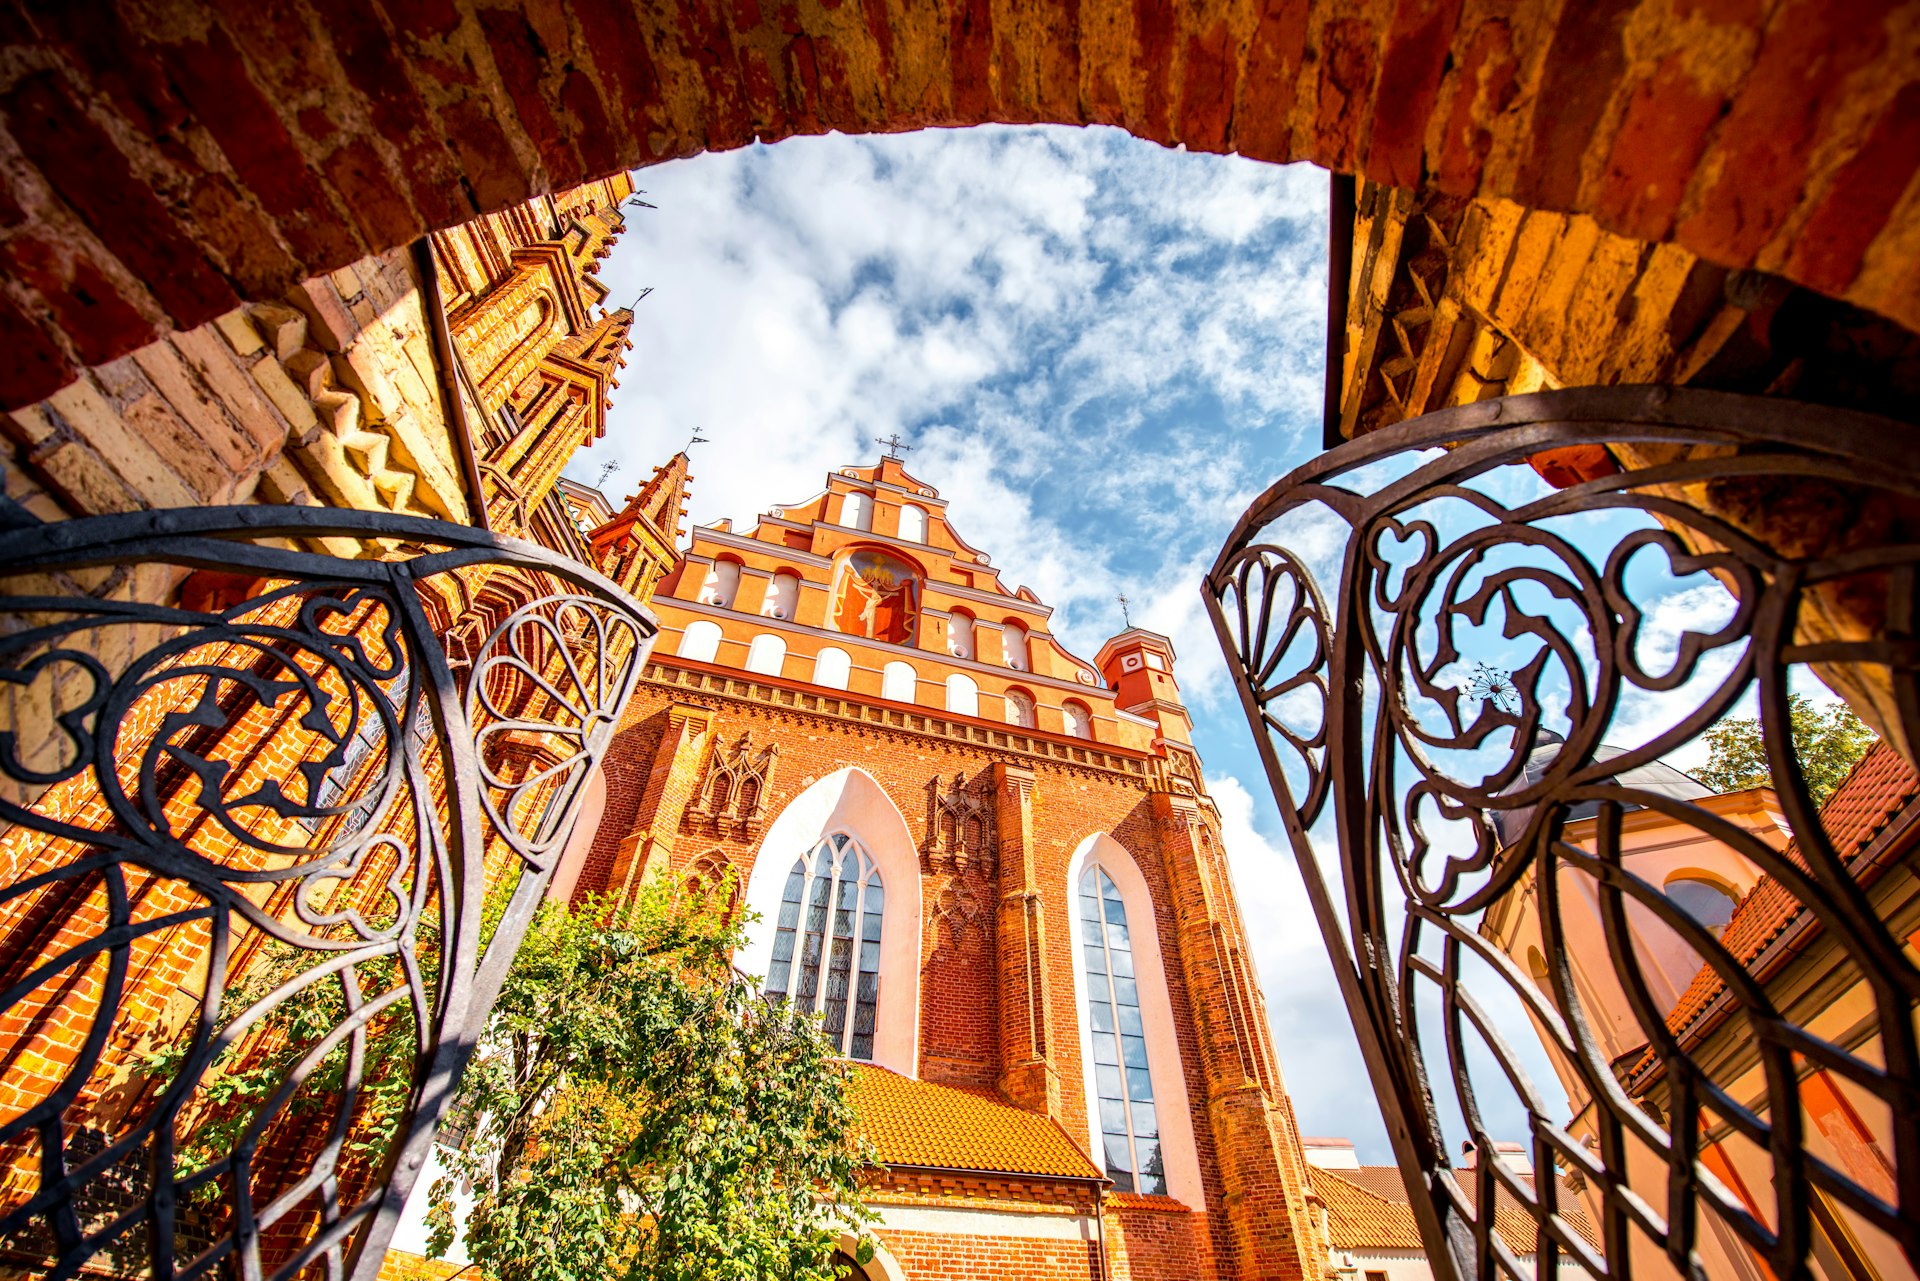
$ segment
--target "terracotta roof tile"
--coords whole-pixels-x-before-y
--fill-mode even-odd
[[[1341,1250],[1392,1249],[1424,1249],[1399,1168],[1392,1166],[1366,1166],[1355,1169],[1314,1169],[1314,1188],[1328,1208],[1330,1245]],[[1520,1256],[1534,1253],[1538,1233],[1532,1217],[1503,1187],[1499,1193],[1495,1228],[1508,1248]],[[1599,1244],[1591,1225],[1570,1191],[1561,1192],[1560,1217],[1589,1244]],[[1462,1169],[1455,1174],[1464,1187],[1473,1192],[1472,1171]]]
[[[1841,860],[1854,860],[1920,791],[1920,775],[1883,740],[1872,745],[1823,806],[1820,815]],[[1771,875],[1761,878],[1738,905],[1721,936],[1722,943],[1740,963],[1750,968],[1763,951],[1806,911],[1800,901]],[[1725,988],[1724,980],[1709,966],[1703,966],[1666,1021],[1676,1033],[1689,1028]],[[1796,839],[1785,851],[1787,857],[1804,867]],[[1644,1060],[1636,1070],[1650,1066]]]
[[[961,1170],[974,1170],[1096,1181],[1105,1177],[1055,1121],[967,1090],[913,1079],[872,1064],[855,1064],[851,1094],[863,1134],[872,1143],[882,1164]]]
[[[1354,1170],[1333,1171],[1317,1170],[1313,1174],[1314,1188],[1327,1208],[1330,1245],[1341,1250],[1391,1249],[1424,1250],[1424,1244],[1410,1208],[1405,1202],[1393,1202],[1347,1180],[1362,1173]],[[1393,1178],[1398,1179],[1398,1170],[1392,1170]]]

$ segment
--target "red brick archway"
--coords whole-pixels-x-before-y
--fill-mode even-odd
[[[0,402],[34,402],[89,365],[419,234],[621,167],[830,129],[864,133],[994,122],[1115,123],[1148,140],[1275,161],[1307,160],[1391,183],[1513,198],[1532,206],[1589,213],[1610,230],[1643,239],[1672,239],[1721,266],[1761,268],[1920,328],[1920,16],[1911,0],[872,0],[146,0],[5,0],[0,143]]]

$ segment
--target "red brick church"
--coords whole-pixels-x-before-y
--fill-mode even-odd
[[[1049,607],[1023,586],[1016,590],[955,530],[941,496],[890,457],[829,475],[820,493],[764,513],[752,528],[702,527],[652,601],[663,625],[654,657],[557,876],[557,893],[624,892],[648,875],[709,876],[731,867],[759,920],[741,964],[775,992],[818,1012],[856,1069],[862,1120],[886,1168],[870,1184],[881,1252],[856,1278],[1296,1278],[1323,1275],[1326,1263],[1296,1124],[1284,1086],[1167,637],[1136,628],[1109,639],[1091,663],[1071,654],[1051,635]],[[683,506],[688,461],[678,456],[627,507],[671,531]]]

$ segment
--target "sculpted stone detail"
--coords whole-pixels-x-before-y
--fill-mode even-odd
[[[929,781],[929,818],[923,849],[929,865],[935,868],[947,867],[963,874],[970,867],[978,867],[984,875],[991,876],[996,862],[992,829],[993,812],[979,789],[968,781],[963,773],[956,772],[950,781],[937,776]]]
[[[742,733],[730,748],[716,744],[709,761],[707,772],[685,813],[684,824],[691,828],[704,827],[723,832],[733,831],[748,835],[757,834],[766,820],[768,794],[779,755],[779,744],[770,744],[755,752],[750,731]]]

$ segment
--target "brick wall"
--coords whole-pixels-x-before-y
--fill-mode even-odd
[[[730,865],[745,885],[764,829],[687,815],[718,746],[779,744],[765,803],[768,822],[809,785],[850,764],[868,772],[899,808],[922,855],[920,1074],[926,1079],[997,1091],[1022,1106],[1051,1111],[1083,1150],[1092,1150],[1085,1107],[1071,949],[1069,863],[1085,837],[1104,831],[1134,856],[1153,900],[1208,1212],[1195,1216],[1164,1198],[1138,1198],[1118,1211],[1118,1239],[1145,1260],[1135,1277],[1186,1276],[1195,1260],[1220,1260],[1219,1276],[1317,1276],[1320,1253],[1306,1216],[1304,1175],[1289,1117],[1262,1080],[1272,1051],[1252,976],[1232,959],[1240,927],[1217,860],[1217,817],[1202,794],[1176,788],[1164,772],[1114,752],[1056,756],[1049,738],[988,730],[880,707],[858,698],[656,658],[606,760],[607,804],[575,893],[627,892],[640,876]],[[1008,925],[995,917],[1007,889],[1008,813],[998,813],[1002,867],[992,873],[977,860],[964,867],[929,854],[933,788],[958,776],[990,787],[996,769],[1031,774],[1031,878],[1043,924],[1041,964],[1051,1017],[1041,1054],[1058,1083],[1054,1094],[1022,1094],[1022,1078],[1009,1078],[1003,1018],[1010,991],[1000,943]],[[912,1276],[1083,1276],[1087,1258],[1057,1241],[955,1239],[941,1244],[902,1234],[898,1254]]]
[[[37,402],[87,368],[417,236],[597,175],[694,153],[834,129],[852,133],[992,122],[1114,123],[1152,141],[1277,161],[1304,159],[1399,186],[1423,184],[1594,217],[1601,228],[1640,239],[1672,239],[1719,265],[1769,270],[1920,327],[1919,87],[1916,30],[1898,0],[1695,6],[1648,0],[1495,6],[1451,0],[1360,7],[1323,0],[1142,8],[1122,0],[949,0],[780,9],[695,0],[659,7],[590,0],[532,14],[459,0],[433,5],[268,5],[30,6],[11,0],[0,17],[18,54],[0,74],[8,179],[0,210],[0,404]]]

